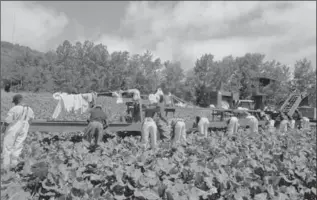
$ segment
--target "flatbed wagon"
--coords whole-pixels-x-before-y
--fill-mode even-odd
[[[199,115],[201,111],[207,112],[210,123],[209,125],[209,129],[216,130],[224,130],[227,126],[227,121],[235,110],[229,109],[206,108],[196,107],[165,107],[165,113],[167,117],[174,116],[178,113],[187,113],[191,116]],[[147,99],[142,94],[143,98],[140,102],[139,107],[139,112],[138,117],[133,116],[133,111],[131,114],[132,107],[134,106],[129,97],[126,103],[126,115],[122,118],[130,120],[126,120],[111,122],[108,125],[107,130],[113,132],[141,132],[142,128],[142,123],[144,118],[144,114],[147,109],[158,109],[156,108],[149,108]],[[83,131],[88,124],[88,122],[83,120],[82,121],[40,120],[33,120],[31,125],[29,131],[52,132],[74,132]],[[197,129],[194,125],[194,120],[185,120],[187,132],[191,132]],[[260,111],[248,110],[248,112],[252,114],[258,118],[260,127],[265,125],[265,121],[260,119]],[[238,120],[241,127],[246,127],[248,124],[247,120],[242,118]],[[111,96],[111,93],[99,93],[98,96]]]
[[[34,131],[47,132],[74,132],[83,131],[87,127],[88,123],[87,121],[71,121],[49,120],[34,120],[31,125],[29,131],[34,132]],[[214,130],[221,129],[225,129],[227,126],[227,119],[229,119],[230,115],[234,110],[209,109],[204,109],[206,111],[210,112],[209,119],[210,121],[209,128]],[[143,113],[138,121],[122,122],[110,123],[107,128],[108,131],[115,132],[141,132],[143,117]],[[203,109],[192,108],[166,108],[167,115],[173,114],[176,112],[184,112],[197,113]],[[196,129],[194,126],[194,121],[185,121],[188,132],[191,132]],[[247,126],[247,119],[239,119],[240,126],[245,127]],[[264,126],[265,122],[259,119],[259,126]],[[146,109],[143,108],[142,111],[144,113]],[[257,110],[253,112],[258,112]]]

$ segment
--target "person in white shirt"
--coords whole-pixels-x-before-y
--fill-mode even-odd
[[[13,168],[17,165],[19,161],[19,157],[23,148],[23,144],[27,136],[31,120],[34,119],[34,113],[32,109],[28,106],[22,104],[23,98],[21,94],[16,94],[13,98],[12,102],[16,105],[10,109],[5,120],[6,129],[3,141],[3,151],[2,149],[3,157],[3,165],[5,169]]]
[[[289,128],[292,129],[296,128],[295,127],[295,121],[291,115],[287,114],[287,117],[289,122],[288,125],[289,123]]]
[[[235,112],[234,115],[230,117],[230,119],[228,121],[227,130],[227,134],[231,136],[238,133],[239,124],[238,121],[238,117],[237,119]]]
[[[208,137],[208,133],[209,123],[210,123],[208,117],[207,118],[208,114],[209,113],[202,111],[200,115],[201,116],[196,116],[196,122],[198,129],[199,133],[205,137],[206,138]]]
[[[287,115],[285,113],[281,113],[281,120],[279,128],[280,133],[287,133],[289,125],[289,121]]]
[[[310,130],[310,122],[309,118],[306,117],[302,117],[301,122],[303,131],[304,130]]]
[[[245,114],[247,121],[248,119],[248,124],[250,128],[250,132],[253,133],[258,133],[258,119],[254,116],[250,114],[251,113],[245,111],[244,114]]]
[[[185,120],[181,118],[173,118],[170,123],[172,135],[172,145],[180,144],[185,145],[187,144],[186,133],[186,127]]]
[[[272,134],[273,133],[275,132],[275,126],[274,128],[275,120],[273,120],[272,115],[272,113],[268,113],[270,114],[265,114],[265,118],[266,124],[265,123],[268,132]]]

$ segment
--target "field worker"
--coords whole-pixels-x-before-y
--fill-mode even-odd
[[[170,125],[172,130],[171,129],[172,135],[172,145],[180,144],[185,145],[186,145],[187,141],[186,136],[186,127],[184,119],[180,118],[173,118],[171,121]]]
[[[309,130],[310,128],[310,122],[309,118],[305,117],[302,117],[301,123],[302,125],[302,129],[305,130]]]
[[[275,113],[276,118],[275,116],[275,122],[274,127],[277,129],[275,130],[279,130],[281,122],[282,122],[283,118],[283,114],[280,110],[279,112]]]
[[[298,110],[296,109],[294,114],[293,117],[295,121],[295,128],[300,129],[302,128],[302,117],[303,119],[302,113]]]
[[[268,114],[267,113],[265,119],[266,121],[266,126],[269,133],[274,133],[275,129],[274,124],[275,124],[275,120],[273,120],[272,115],[272,113]]]
[[[165,95],[165,105],[166,107],[170,107],[174,106],[173,103],[172,95],[169,91],[168,95]]]
[[[131,111],[132,111],[132,117],[134,122],[136,122],[140,121],[141,117],[140,108],[140,104],[141,98],[140,91],[137,89],[129,89],[122,91],[122,95],[124,93],[132,94],[133,108]]]
[[[284,114],[286,113],[281,113],[281,122],[279,127],[279,131],[282,133],[286,133],[287,131],[287,129],[289,125],[288,117]]]
[[[98,143],[100,143],[103,137],[103,131],[107,126],[107,118],[108,118],[105,112],[103,111],[101,106],[95,106],[94,102],[93,104],[92,102],[90,106],[92,108],[89,110],[90,116],[89,120],[87,120],[89,123],[87,127],[84,132],[84,137],[90,144],[94,145],[98,145]]]
[[[238,120],[237,116],[236,118],[237,113],[233,113],[233,116],[231,116],[227,123],[228,123],[227,126],[227,134],[231,136],[234,134],[237,134],[238,132],[239,125]]]
[[[208,116],[207,112],[201,112],[201,115],[196,117],[196,121],[199,133],[206,138],[208,137],[208,133],[209,123]]]
[[[287,116],[289,123],[288,124],[290,129],[294,129],[295,127],[295,121],[291,115],[287,114]]]
[[[171,138],[171,134],[170,127],[168,121],[165,117],[164,115],[165,109],[164,100],[164,96],[162,95],[160,95],[159,103],[157,104],[159,111],[156,113],[156,117],[154,117],[154,120],[156,123],[159,134],[159,139],[160,139],[166,142],[168,141],[169,142]]]
[[[149,140],[149,136],[151,140],[151,144],[150,145],[152,149],[155,149],[157,146],[157,126],[153,118],[155,118],[154,117],[156,113],[155,109],[146,108],[144,119],[142,126],[141,145],[143,148],[147,148],[148,146]]]
[[[254,116],[250,114],[251,113],[245,111],[244,114],[245,114],[247,121],[248,119],[248,124],[250,128],[250,132],[253,133],[258,133],[258,119]]]
[[[22,104],[23,98],[21,94],[17,94],[13,96],[13,103],[16,105],[10,109],[5,119],[5,123],[6,129],[3,140],[3,165],[6,170],[11,167],[15,167],[18,163],[18,160],[20,155],[23,148],[23,144],[27,136],[29,128],[29,124],[34,118],[34,113],[32,109],[28,106]]]

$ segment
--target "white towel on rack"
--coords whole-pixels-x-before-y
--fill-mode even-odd
[[[76,95],[64,93],[54,93],[53,96],[53,98],[59,101],[53,113],[52,118],[55,119],[58,117],[63,110],[67,112],[69,112],[73,111],[78,112],[81,114],[85,113],[88,110],[89,106],[89,102],[94,101],[94,97],[92,93],[84,94],[76,94]]]

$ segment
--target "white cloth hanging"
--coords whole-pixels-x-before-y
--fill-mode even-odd
[[[91,102],[96,101],[96,95],[95,93],[77,94],[57,93],[53,93],[53,98],[59,101],[53,113],[52,118],[55,119],[59,116],[62,111],[63,110],[67,112],[71,112],[72,111],[82,114],[88,111],[90,101]]]
[[[117,91],[119,92],[114,92],[113,91],[112,96],[117,97],[116,103],[118,104],[122,104],[123,103],[122,92],[123,91]]]

